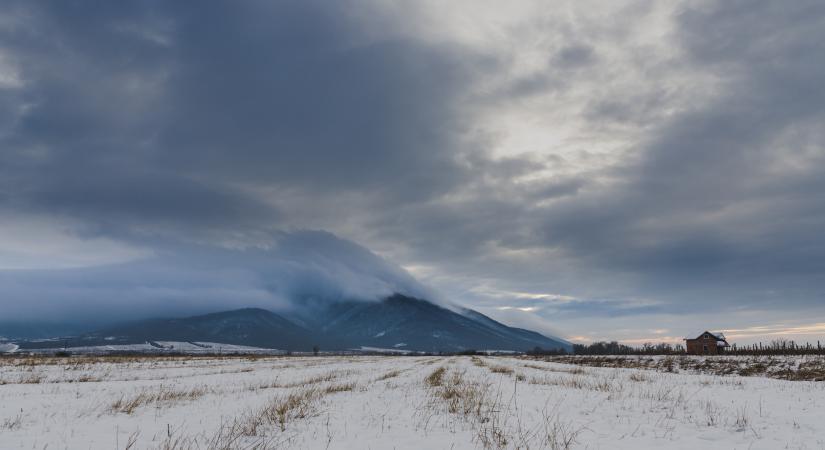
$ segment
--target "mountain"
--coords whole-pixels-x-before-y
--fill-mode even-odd
[[[61,345],[74,346],[119,345],[159,341],[210,342],[278,349],[311,349],[313,345],[327,344],[317,334],[288,320],[279,314],[259,308],[247,308],[184,318],[158,319],[151,319],[122,324],[60,341]],[[21,349],[38,348],[48,348],[55,343],[47,341],[20,342]]]
[[[144,343],[148,341],[173,341],[210,342],[309,352],[315,344],[324,350],[358,349],[362,347],[435,352],[439,351],[452,352],[470,349],[523,351],[535,348],[570,350],[570,344],[562,340],[550,338],[534,332],[504,325],[476,311],[466,309],[452,310],[421,299],[396,294],[381,301],[310,302],[302,309],[280,314],[262,309],[250,308],[176,319],[154,319],[125,324],[82,335],[69,341],[68,346],[78,346]],[[52,344],[41,342],[22,342],[21,348],[45,347]]]
[[[45,322],[12,322],[0,321],[0,342],[7,340],[38,339],[54,338],[60,336],[72,336],[89,330],[89,325],[87,324]]]
[[[325,334],[361,346],[383,348],[393,348],[422,351],[458,351],[470,349],[511,350],[523,351],[532,349],[537,346],[548,349],[565,348],[570,350],[570,343],[549,338],[534,332],[506,326],[476,311],[464,309],[462,314],[423,300],[397,294],[378,302],[338,302],[312,312],[312,316],[301,318],[310,326]]]

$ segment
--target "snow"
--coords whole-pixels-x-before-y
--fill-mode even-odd
[[[408,354],[412,351],[402,349],[394,348],[371,347],[369,346],[361,346],[358,350],[365,352],[370,352],[392,354]]]
[[[496,435],[508,438],[501,448],[566,448],[559,443],[570,442],[570,448],[604,449],[717,448],[734,449],[825,448],[825,383],[777,380],[767,378],[655,372],[650,370],[584,367],[512,357],[327,356],[311,357],[235,356],[213,357],[86,357],[29,359],[17,356],[0,357],[0,448],[127,448],[158,448],[178,439],[182,448],[210,448],[209,442],[234,423],[242,423],[275,399],[316,388],[317,397],[301,416],[291,416],[282,427],[268,422],[239,436],[231,448],[247,448],[265,441],[268,448],[322,449],[357,449],[484,448]],[[451,404],[444,387],[431,386],[424,380],[443,366],[445,385],[455,386],[462,403]],[[124,401],[159,392],[169,393],[127,410]],[[461,406],[477,401],[480,408],[466,411]]]
[[[12,353],[16,351],[19,347],[18,345],[11,343],[0,343],[0,353]]]
[[[80,354],[100,354],[124,352],[157,353],[182,352],[188,354],[207,353],[211,354],[218,353],[256,353],[277,355],[284,354],[284,350],[271,349],[222,343],[202,342],[152,341],[156,346],[147,342],[140,344],[118,344],[94,346],[83,346],[67,348],[71,353]],[[64,350],[62,346],[53,348],[26,349],[27,352],[45,354],[49,354]]]

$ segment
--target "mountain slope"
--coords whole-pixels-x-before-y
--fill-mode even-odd
[[[549,338],[531,331],[509,327],[473,310],[466,309],[456,312],[428,301],[396,294],[381,301],[322,302],[307,305],[301,310],[280,314],[261,309],[250,308],[175,319],[152,319],[117,326],[84,335],[61,343],[70,346],[85,346],[142,343],[156,341],[210,342],[299,351],[310,351],[316,344],[324,350],[345,350],[365,347],[437,352],[452,352],[470,349],[524,351],[539,347],[546,349],[570,349],[570,344],[561,340]],[[55,342],[22,342],[21,348],[50,348]]]
[[[457,351],[469,349],[486,349],[523,351],[532,349],[537,346],[548,349],[570,349],[570,344],[560,340],[551,339],[534,332],[506,326],[476,311],[466,310],[470,313],[460,314],[427,301],[397,294],[378,302],[362,302],[356,301],[335,303],[313,312],[313,317],[302,317],[305,323],[325,334],[360,346],[403,349],[422,351]]]
[[[82,346],[143,343],[149,341],[168,341],[211,342],[288,350],[297,350],[310,351],[313,346],[326,344],[322,336],[293,323],[280,315],[263,309],[253,308],[242,309],[183,318],[163,319],[150,319],[116,326],[83,335],[68,342],[68,346]],[[49,343],[36,342],[22,343],[21,348],[41,348]]]
[[[562,348],[568,351],[572,351],[572,345],[566,341],[556,338],[551,338],[534,331],[515,327],[511,327],[494,320],[487,316],[474,310],[465,308],[460,311],[464,316],[482,323],[503,336],[527,342],[531,342],[535,344],[531,349],[537,346],[546,349]]]

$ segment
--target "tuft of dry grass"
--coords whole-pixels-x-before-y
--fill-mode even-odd
[[[382,375],[375,380],[377,381],[381,381],[397,377],[401,374],[401,371],[397,370],[392,370]]]
[[[308,417],[314,413],[316,404],[323,394],[323,392],[314,388],[310,388],[273,398],[270,403],[248,418],[246,422],[245,435],[254,435],[258,434],[258,428],[263,425],[277,425],[281,431],[285,430],[288,423],[294,420]]]
[[[190,438],[174,438],[170,435],[169,443],[165,448],[177,450],[207,448],[212,449],[229,450],[238,448],[251,449],[289,448],[287,442],[281,442],[284,437],[270,432],[273,427],[284,432],[291,423],[297,420],[312,417],[318,414],[318,404],[325,395],[354,390],[356,383],[333,385],[326,388],[310,387],[271,398],[268,403],[259,409],[251,410],[229,422],[224,422],[213,436],[205,442]]]
[[[490,372],[494,373],[505,374],[510,375],[514,373],[514,370],[512,368],[505,366],[501,366],[495,365],[497,366],[488,366]]]
[[[307,378],[302,380],[284,383],[277,382],[277,380],[249,386],[248,389],[253,391],[261,389],[268,389],[277,388],[281,389],[300,388],[334,381],[344,376],[352,374],[353,371],[337,370]]]
[[[643,374],[639,372],[634,372],[627,378],[631,381],[638,382],[645,382],[650,381],[650,378]]]
[[[591,380],[581,376],[562,376],[552,377],[548,376],[542,377],[533,377],[528,380],[528,384],[552,386],[558,386],[575,389],[588,390],[603,392],[616,392],[622,389],[621,384],[614,383],[607,379],[601,379]]]
[[[582,374],[587,374],[586,370],[582,368],[577,366],[567,367],[560,367],[542,366],[534,364],[524,364],[523,367],[527,368],[545,371],[550,372],[567,373],[575,375]]]
[[[442,366],[436,369],[429,375],[425,378],[425,382],[428,386],[433,387],[437,387],[442,385],[443,383],[444,376],[446,372],[446,368]]]
[[[488,404],[487,397],[489,390],[489,383],[473,383],[466,380],[463,372],[454,372],[447,374],[446,368],[440,367],[426,378],[426,383],[429,387],[434,398],[444,403],[448,412],[466,416],[470,415],[479,416],[483,415],[485,408]]]
[[[162,385],[156,390],[144,390],[130,397],[122,396],[117,400],[111,404],[109,409],[113,412],[120,413],[131,414],[138,408],[151,404],[156,404],[165,403],[170,404],[179,401],[191,401],[199,398],[207,393],[206,388],[194,388],[190,390],[173,390]]]
[[[41,375],[32,373],[20,378],[19,384],[39,384],[44,381],[44,377]]]
[[[0,430],[5,430],[12,431],[20,428],[22,424],[22,414],[17,414],[19,415],[9,418],[5,419],[0,425]]]
[[[352,391],[356,388],[356,383],[350,382],[351,383],[335,384],[325,387],[323,391],[326,395],[327,394]]]

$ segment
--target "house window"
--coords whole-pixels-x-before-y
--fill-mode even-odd
[[[708,347],[707,345],[703,345],[703,353],[708,353]]]

